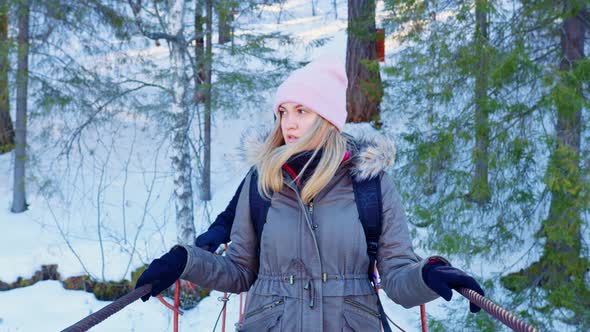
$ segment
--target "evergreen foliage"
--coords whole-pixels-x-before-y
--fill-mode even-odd
[[[587,2],[528,1],[516,2],[492,1],[386,1],[388,27],[399,46],[389,67],[385,68],[387,91],[391,99],[388,111],[408,120],[408,130],[402,134],[401,165],[397,170],[400,188],[409,206],[410,221],[418,228],[426,228],[427,234],[421,244],[429,251],[439,252],[464,265],[479,259],[490,263],[487,272],[478,276],[487,282],[491,294],[498,294],[505,307],[513,308],[528,320],[548,329],[570,328],[588,330],[590,308],[588,288],[588,244],[583,241],[582,230],[589,227],[589,168],[582,156],[588,156],[588,130],[581,112],[587,116],[588,57],[580,58],[566,68],[559,64],[564,55],[560,39],[563,23],[568,17],[587,17]],[[501,328],[480,315],[455,318],[433,323],[433,330],[451,330],[455,323],[472,330],[493,331]],[[476,141],[483,134],[488,136],[488,180],[473,177],[478,152]],[[564,143],[560,132],[576,128],[586,139],[578,150],[570,143]],[[476,13],[484,9],[488,24],[487,38],[481,39]],[[484,133],[477,121],[477,105],[484,106],[487,117]],[[483,101],[477,94],[477,86],[482,78],[486,83]],[[490,199],[474,199],[473,194],[486,196]]]

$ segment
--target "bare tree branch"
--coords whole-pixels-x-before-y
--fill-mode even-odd
[[[174,42],[178,42],[180,36],[176,35],[172,35],[168,33],[163,32],[149,31],[144,27],[144,24],[140,14],[142,8],[141,5],[141,0],[137,0],[135,3],[131,0],[127,0],[132,10],[135,20],[136,25],[139,30],[143,35],[149,39],[157,40],[161,39]]]

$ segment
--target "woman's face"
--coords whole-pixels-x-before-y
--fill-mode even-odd
[[[291,102],[287,102],[279,105],[279,113],[281,124],[281,128],[284,140],[287,145],[295,142],[302,136],[309,131],[318,118],[320,116],[303,105]]]

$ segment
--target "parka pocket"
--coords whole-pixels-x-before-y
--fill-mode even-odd
[[[343,307],[343,327],[342,331],[348,332],[352,331],[356,332],[375,331],[380,331],[381,327],[380,315],[376,303],[376,297],[370,296],[358,296],[356,297],[345,297]],[[373,299],[375,299],[375,303],[371,303]]]
[[[254,308],[245,314],[243,323],[239,331],[248,332],[255,332],[262,331],[267,332],[274,331],[278,331],[280,327],[280,323],[284,310],[284,298],[280,297],[277,297],[272,301]]]

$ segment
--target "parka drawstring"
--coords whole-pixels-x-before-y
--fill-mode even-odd
[[[313,282],[313,277],[306,265],[300,260],[296,261],[299,265],[299,266],[304,273],[306,278],[307,278],[307,281],[304,286],[303,289],[309,292],[309,306],[310,308],[314,308],[315,304],[315,288]]]
[[[309,291],[309,307],[312,308],[313,308],[315,303],[314,304],[315,294],[315,289],[313,283],[313,279],[309,278],[307,283],[304,289]]]

